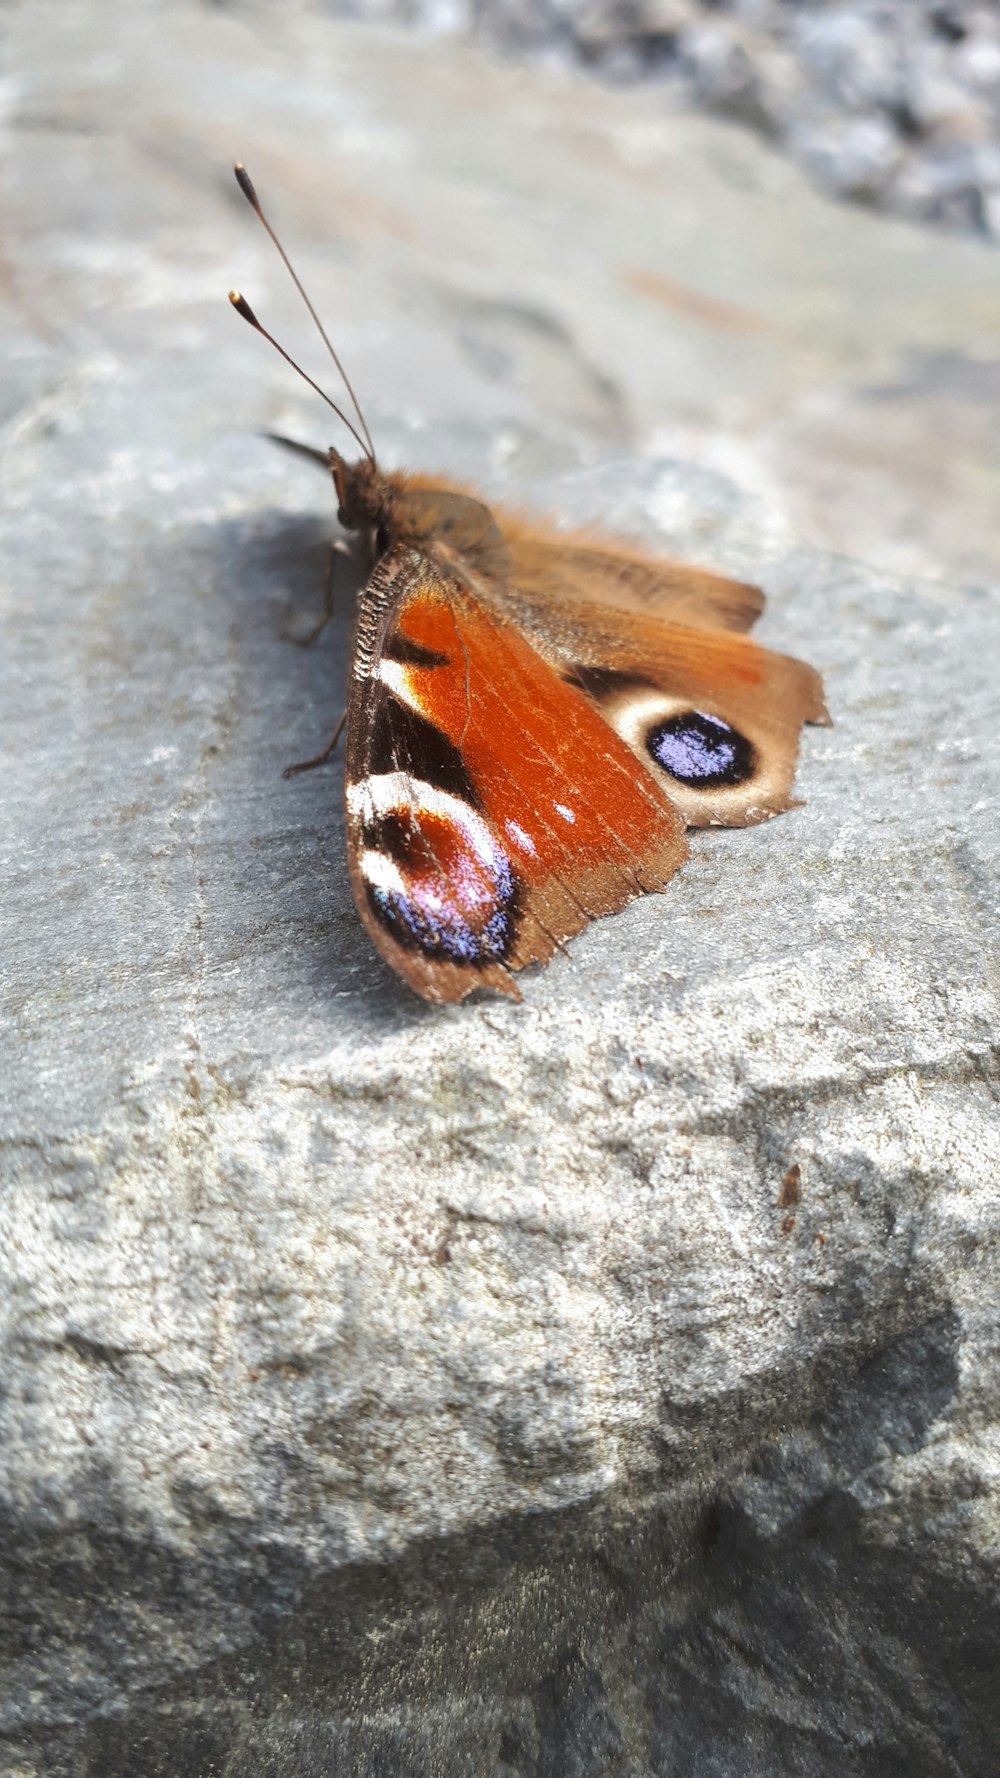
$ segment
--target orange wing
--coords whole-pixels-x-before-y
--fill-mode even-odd
[[[595,606],[576,612],[566,605],[528,606],[512,588],[510,601],[531,640],[557,670],[587,691],[604,717],[693,826],[753,824],[795,806],[792,794],[802,724],[829,725],[821,678],[808,664],[768,650],[742,635],[690,627]]]
[[[379,951],[416,991],[432,1001],[459,1001],[480,985],[517,995],[511,972],[550,957],[562,941],[642,892],[663,889],[686,855],[683,819],[649,775],[637,772],[632,751],[580,688],[561,677],[515,628],[421,550],[398,545],[379,562],[361,597],[348,717],[347,794],[351,877],[358,910]]]

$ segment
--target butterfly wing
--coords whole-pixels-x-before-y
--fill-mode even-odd
[[[596,538],[590,533],[557,532],[522,514],[497,507],[486,509],[473,491],[447,477],[415,474],[390,477],[411,521],[423,505],[428,521],[423,534],[439,541],[443,501],[477,508],[506,547],[504,568],[527,595],[542,600],[590,600],[642,613],[652,612],[685,624],[749,632],[765,607],[765,597],[758,587],[696,566],[653,555],[623,543]],[[271,440],[329,470],[329,453],[270,432]],[[420,523],[406,527],[408,535],[421,533]]]
[[[748,632],[764,609],[765,599],[759,587],[695,566],[648,553],[632,546],[586,533],[558,530],[522,513],[496,506],[484,507],[474,492],[440,476],[414,475],[399,479],[399,489],[409,515],[423,501],[436,520],[442,497],[485,515],[506,547],[505,574],[526,597],[540,603],[593,601],[646,615],[655,614],[685,625]],[[483,568],[493,565],[479,559]]]
[[[582,596],[570,584],[572,555],[546,586],[530,574],[515,575],[495,591],[509,620],[521,628],[554,669],[587,692],[604,718],[693,825],[751,825],[794,806],[792,791],[802,724],[829,724],[820,676],[807,664],[765,649],[731,627],[694,627],[601,599],[599,579]]]
[[[655,614],[683,624],[743,632],[751,630],[766,602],[760,588],[696,566],[653,556],[623,545],[602,542],[585,536],[545,534],[519,520],[498,515],[511,558],[511,578],[524,594],[542,600],[593,601],[644,615]]]
[[[555,669],[499,610],[476,595],[465,579],[421,549],[398,544],[378,563],[361,597],[348,714],[346,774],[350,871],[357,908],[379,952],[416,991],[432,1001],[459,1001],[479,986],[518,995],[513,973],[533,961],[543,962],[593,918],[619,909],[639,893],[663,888],[687,854],[683,818],[650,776],[635,771],[633,752],[583,688]]]

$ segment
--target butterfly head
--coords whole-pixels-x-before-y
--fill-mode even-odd
[[[373,458],[364,457],[350,464],[334,447],[330,447],[329,458],[338,501],[340,523],[347,530],[377,532],[386,530],[392,498],[392,491],[388,480]]]

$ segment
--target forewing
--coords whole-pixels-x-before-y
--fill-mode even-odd
[[[518,995],[512,972],[549,956],[593,918],[619,909],[640,892],[663,889],[686,855],[683,819],[659,785],[636,768],[632,750],[585,691],[553,668],[512,623],[422,550],[397,545],[379,563],[361,597],[348,715],[347,792],[350,869],[357,909],[379,951],[415,990],[431,1001],[458,1001],[480,986]]]
[[[527,515],[492,504],[487,510],[473,491],[442,477],[415,475],[399,479],[413,511],[422,497],[437,519],[441,500],[470,499],[480,512],[484,512],[507,550],[504,574],[525,598],[541,602],[598,603],[693,626],[747,633],[765,608],[765,598],[759,587],[694,565],[680,562],[587,532],[563,531]],[[478,566],[488,567],[477,550]]]
[[[687,625],[741,632],[749,631],[764,608],[764,595],[756,586],[692,565],[584,535],[547,532],[529,522],[501,512],[495,515],[511,556],[511,581],[528,597],[579,602],[593,601],[644,615],[654,615]]]

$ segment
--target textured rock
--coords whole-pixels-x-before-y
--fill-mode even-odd
[[[796,155],[822,188],[838,196],[869,197],[877,194],[900,163],[901,155],[895,133],[879,116],[855,116],[811,122],[793,134]]]
[[[824,190],[928,221],[998,236],[996,188],[985,165],[967,160],[967,194],[940,200],[940,155],[953,156],[967,143],[1000,143],[1000,15],[996,6],[942,5],[936,0],[742,0],[409,0],[329,0],[330,11],[349,17],[420,25],[425,31],[476,33],[508,52],[582,63],[613,83],[658,80],[673,103],[688,103],[748,124],[784,145]]]
[[[327,27],[313,17],[31,8],[10,16],[4,344],[4,902],[2,1563],[0,1772],[21,1778],[466,1774],[990,1773],[997,1767],[997,1554],[997,593],[944,572],[991,556],[992,431],[974,429],[997,369],[995,256],[828,207],[752,144],[733,170],[729,134],[700,120],[659,118],[654,101],[492,72],[473,57]],[[305,653],[289,638],[317,603],[332,507],[324,481],[253,437],[266,424],[323,437],[312,408],[223,302],[234,281],[314,367],[307,335],[224,164],[237,151],[250,161],[349,360],[385,456],[463,470],[495,489],[763,578],[771,599],[765,636],[824,667],[837,726],[806,737],[800,812],[760,830],[701,835],[672,889],[589,931],[512,1006],[426,1009],[377,964],[350,908],[336,773],[283,784],[280,766],[313,750],[338,704],[344,633]],[[862,507],[880,567],[825,553],[810,513],[818,461],[832,512],[863,501],[820,435],[890,408],[928,455],[891,453]],[[923,492],[949,435],[958,440],[946,523]],[[803,428],[779,478],[774,415],[785,406]],[[670,432],[716,443],[699,466],[663,455]],[[723,459],[764,492],[780,479],[782,507],[718,474]],[[905,549],[934,577],[894,575]],[[857,291],[882,290],[853,332]]]

